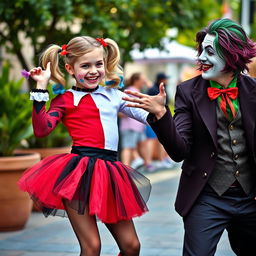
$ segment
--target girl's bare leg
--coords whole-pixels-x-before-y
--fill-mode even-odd
[[[81,251],[80,256],[99,256],[100,254],[101,247],[101,243],[98,229],[96,221],[95,216],[90,216],[87,209],[84,214],[85,215],[80,215],[73,209],[69,207],[65,201],[64,202],[65,208],[69,218],[70,222],[78,240],[80,245]]]

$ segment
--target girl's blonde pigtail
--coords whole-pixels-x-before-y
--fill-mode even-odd
[[[64,75],[61,71],[59,67],[59,53],[61,49],[61,47],[57,45],[51,45],[41,54],[40,58],[40,62],[43,68],[45,69],[48,62],[52,63],[51,64],[51,80],[55,81],[54,82],[62,84],[64,86],[66,85],[66,81],[65,80]]]
[[[107,38],[103,40],[107,43],[107,54],[105,63],[106,75],[107,80],[111,80],[113,81],[113,85],[109,87],[117,87],[119,84],[121,80],[121,75],[122,77],[123,73],[121,66],[119,65],[120,59],[120,55],[119,48],[117,44],[114,40]]]

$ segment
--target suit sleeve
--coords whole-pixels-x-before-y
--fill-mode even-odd
[[[179,162],[183,160],[189,156],[191,148],[192,142],[192,108],[189,103],[179,86],[178,85],[175,100],[175,114],[173,118],[168,107],[167,106],[167,111],[163,117],[159,120],[155,120],[155,116],[153,114],[149,114],[148,119],[147,117],[148,122],[156,134],[160,142],[164,147],[169,156],[175,161]]]
[[[51,103],[48,111],[46,111],[45,102],[39,102],[35,100],[34,99],[33,105],[32,118],[32,122],[34,133],[36,137],[44,137],[50,134],[55,128],[62,118],[64,113],[64,105],[61,101],[61,97],[57,97],[53,99]]]

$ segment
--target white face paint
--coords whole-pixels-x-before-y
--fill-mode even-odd
[[[202,77],[207,80],[212,80],[217,82],[223,78],[226,74],[222,72],[225,66],[225,62],[218,54],[214,46],[214,41],[215,37],[214,35],[206,34],[206,35],[202,43],[202,52],[199,57],[198,59],[200,63],[200,70],[202,70]]]

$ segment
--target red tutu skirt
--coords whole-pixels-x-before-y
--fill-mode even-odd
[[[18,183],[19,187],[24,191],[28,192],[37,205],[43,212],[45,216],[51,215],[66,216],[63,200],[67,201],[69,206],[76,210],[79,214],[83,214],[87,206],[90,215],[94,215],[104,223],[115,223],[122,220],[128,220],[134,217],[139,216],[148,211],[146,204],[150,194],[151,188],[150,181],[144,176],[135,170],[117,161],[117,152],[108,150],[84,147],[73,147],[71,153],[65,154],[60,154],[47,157],[25,171]]]

